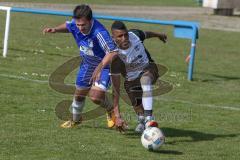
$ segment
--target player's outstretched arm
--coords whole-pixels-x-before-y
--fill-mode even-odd
[[[167,42],[167,35],[164,33],[160,33],[148,31],[145,31],[146,39],[151,38],[157,37],[158,38],[165,43]]]
[[[44,28],[42,32],[44,33],[42,34],[51,33],[59,33],[57,32],[62,33],[68,33],[69,32],[66,26],[66,23],[64,23],[60,25],[55,27],[51,28],[48,27]]]
[[[121,117],[120,112],[119,105],[120,89],[120,84],[121,82],[120,75],[116,74],[111,74],[111,78],[113,87],[112,86],[113,94],[113,101],[114,113],[116,117]]]
[[[121,76],[120,74],[111,74],[111,78],[113,86],[113,102],[114,112],[116,119],[115,123],[116,127],[117,130],[122,133],[123,131],[124,133],[127,128],[127,123],[123,120],[121,116],[119,103],[120,93]]]

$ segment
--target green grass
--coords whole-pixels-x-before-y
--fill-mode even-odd
[[[33,160],[85,159],[132,159],[136,160],[145,159],[189,159],[193,160],[198,159],[210,160],[229,159],[233,160],[239,158],[240,127],[239,123],[240,111],[240,95],[239,58],[240,58],[238,42],[240,33],[234,32],[215,31],[202,29],[197,45],[194,82],[187,81],[187,65],[184,61],[189,51],[190,41],[181,39],[175,39],[172,34],[172,28],[153,25],[126,23],[131,28],[139,28],[144,30],[163,31],[169,35],[169,42],[165,45],[156,39],[147,40],[145,44],[156,61],[168,67],[170,71],[162,79],[169,81],[174,85],[174,90],[170,93],[155,98],[154,112],[166,137],[166,144],[156,152],[148,152],[141,145],[139,135],[134,134],[133,130],[136,124],[135,116],[131,108],[122,101],[121,104],[123,112],[129,123],[130,129],[125,135],[119,134],[113,129],[107,129],[105,123],[105,116],[84,123],[80,128],[67,130],[59,128],[60,121],[55,114],[55,106],[59,101],[72,99],[72,95],[65,95],[52,90],[47,83],[50,74],[59,66],[71,58],[78,55],[78,50],[73,39],[70,34],[41,35],[41,31],[44,26],[53,26],[61,23],[67,19],[62,17],[44,16],[12,13],[8,57],[4,58],[0,57],[0,119],[1,123],[0,132],[0,160]],[[4,23],[0,23],[0,37],[4,36]],[[86,110],[97,107],[87,100]],[[74,71],[68,78],[68,82],[73,83],[75,79]],[[102,21],[109,28],[111,21]],[[1,22],[5,15],[1,12],[0,16]],[[232,110],[224,107],[233,107],[237,110]],[[0,45],[3,39],[1,38]]]
[[[80,0],[82,1],[76,0],[70,0],[72,1],[64,0],[50,0],[52,1],[46,0],[35,0],[34,3],[56,3],[75,4],[83,3],[90,4],[102,4],[106,5],[110,4],[123,5],[138,5],[157,6],[198,6],[197,1],[193,0],[127,0],[116,1],[114,0],[97,0],[99,1],[93,0]],[[19,2],[19,0],[3,0],[3,2]],[[34,2],[31,0],[21,0],[21,2]]]

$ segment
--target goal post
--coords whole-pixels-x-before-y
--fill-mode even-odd
[[[3,53],[3,57],[6,57],[7,56],[8,44],[9,31],[10,25],[10,15],[11,7],[0,6],[0,10],[6,11],[6,20],[5,29],[4,40]]]

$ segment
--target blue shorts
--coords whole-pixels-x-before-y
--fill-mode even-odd
[[[76,81],[76,87],[81,89],[90,88],[93,84],[89,82],[92,76],[93,71],[94,73],[95,68],[88,64],[84,63],[83,62],[80,66],[77,76]],[[100,78],[98,82],[94,82],[94,85],[106,91],[109,88],[110,84],[110,74],[109,76],[110,69],[104,68],[101,73],[101,74]]]

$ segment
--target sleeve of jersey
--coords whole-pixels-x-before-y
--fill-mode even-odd
[[[142,42],[146,39],[146,35],[145,32],[144,32],[141,30],[136,29],[132,29],[128,31],[132,32],[139,37]]]
[[[97,38],[99,43],[101,47],[104,51],[107,54],[114,51],[118,51],[118,49],[116,45],[107,31],[104,31],[97,33]]]
[[[71,21],[66,21],[66,27],[68,30],[68,31],[72,33],[74,29],[75,22],[73,20]]]

